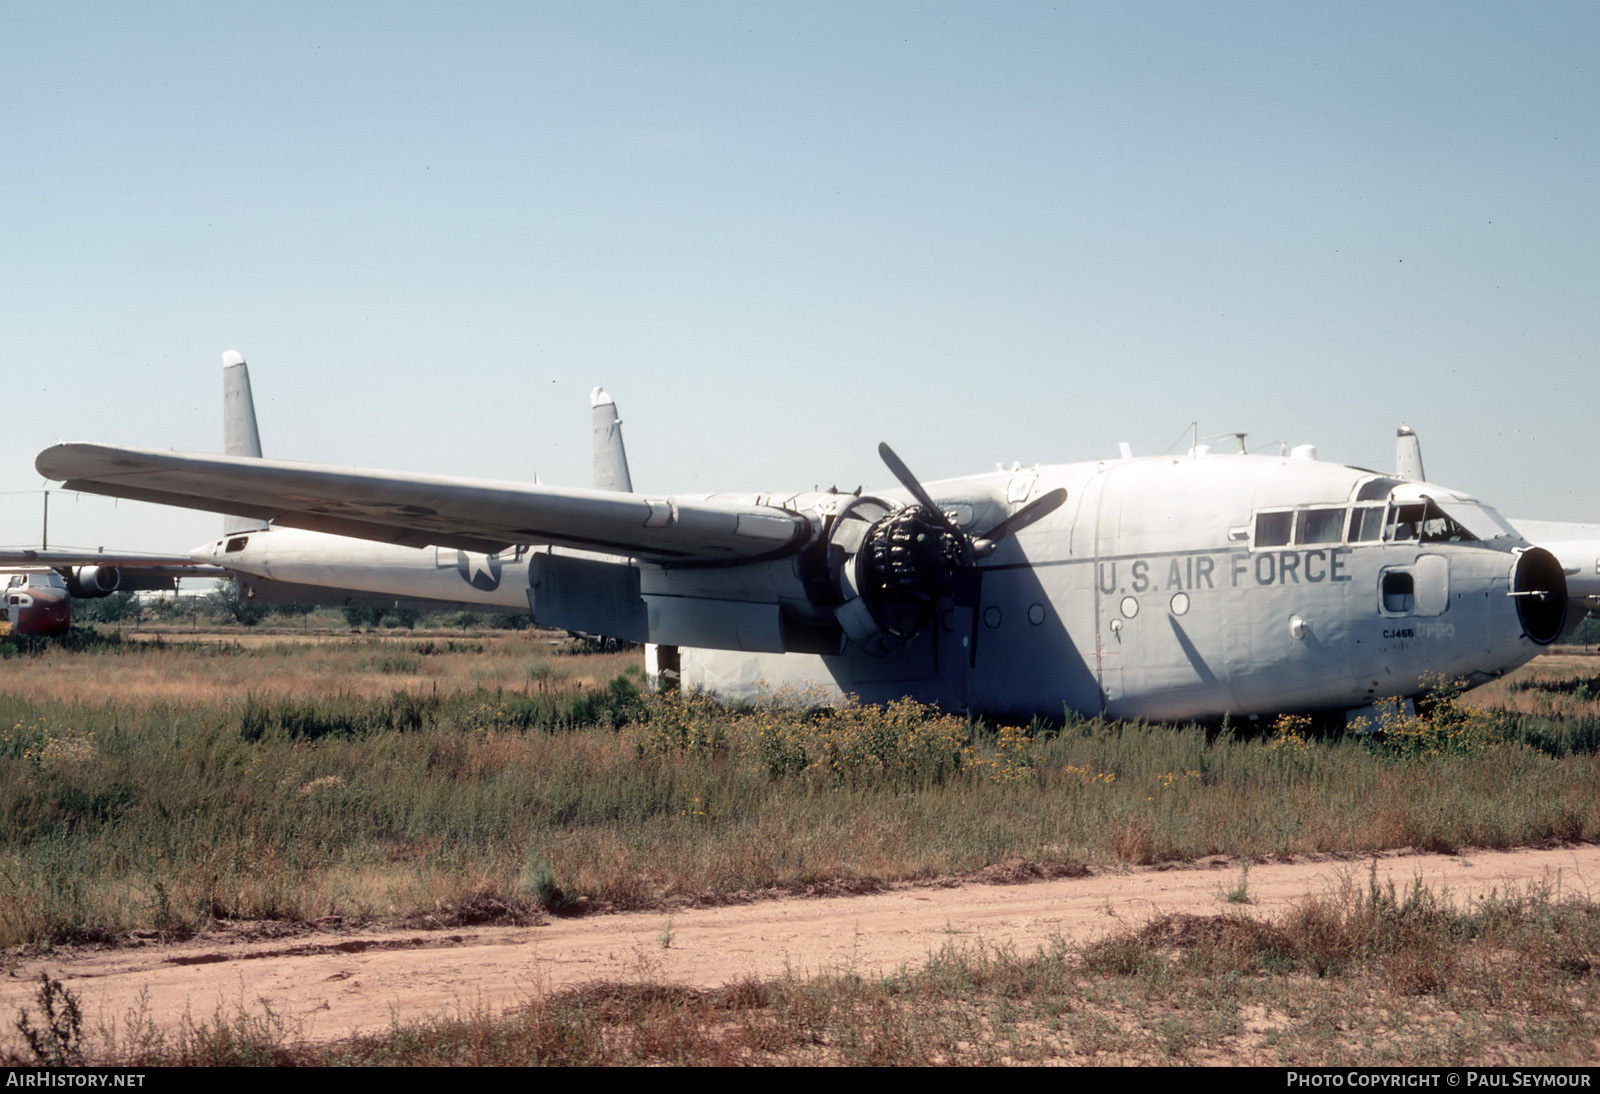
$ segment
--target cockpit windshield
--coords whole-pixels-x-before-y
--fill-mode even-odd
[[[7,588],[12,589],[33,588],[63,591],[66,587],[65,581],[60,575],[52,571],[11,575],[7,584]]]
[[[1520,535],[1497,511],[1474,500],[1438,497],[1428,499],[1448,517],[1468,529],[1480,540],[1492,540],[1503,536],[1520,540]]]
[[[1419,541],[1425,543],[1450,542],[1475,542],[1478,537],[1443,511],[1430,499],[1425,498],[1419,501],[1394,503],[1389,507],[1384,539],[1389,542]]]

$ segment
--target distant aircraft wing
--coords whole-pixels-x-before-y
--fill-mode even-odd
[[[197,563],[186,555],[139,553],[135,552],[77,551],[29,549],[0,549],[0,568],[47,568],[87,566],[104,566],[142,568],[168,568],[182,570],[184,576],[197,576],[196,571],[212,570],[219,574],[226,572],[214,565]]]
[[[41,452],[35,463],[40,473],[72,490],[268,520],[281,525],[410,546],[434,545],[491,553],[516,544],[546,544],[635,557],[655,562],[690,564],[729,563],[785,554],[802,546],[811,533],[807,520],[779,507],[743,501],[671,497],[399,473],[261,459],[84,444],[61,444]]]
[[[1570,600],[1579,602],[1588,611],[1600,609],[1600,525],[1594,524],[1512,519],[1510,523],[1530,542],[1553,553],[1559,561],[1564,571]]]
[[[177,581],[184,578],[226,578],[231,572],[210,563],[200,563],[184,555],[125,552],[10,549],[0,551],[0,570],[54,570],[68,576],[68,587],[74,596],[104,595],[112,591],[124,592],[174,589]]]

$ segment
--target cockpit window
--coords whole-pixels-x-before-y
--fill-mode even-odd
[[[1383,497],[1350,507],[1310,506],[1302,508],[1256,512],[1254,520],[1252,549],[1303,546],[1380,543],[1480,543],[1498,536],[1516,534],[1494,511],[1469,500],[1453,499],[1440,503],[1425,495],[1405,500]],[[1378,479],[1364,484],[1360,492],[1365,495],[1373,484],[1393,484],[1394,480]]]
[[[1504,536],[1514,540],[1521,538],[1518,532],[1493,509],[1470,499],[1430,498],[1430,505],[1441,511],[1449,518],[1469,533],[1469,539],[1490,541]]]
[[[1428,504],[1426,518],[1422,528],[1421,538],[1422,542],[1475,542],[1478,538],[1457,521],[1445,513],[1431,501]]]
[[[1385,538],[1391,542],[1419,541],[1424,543],[1445,542],[1477,542],[1477,537],[1445,513],[1429,499],[1424,501],[1397,503],[1389,509],[1389,521]]]
[[[1308,509],[1299,511],[1296,516],[1295,543],[1300,544],[1335,544],[1342,541],[1346,509],[1340,508]]]
[[[249,536],[232,537],[226,543],[224,549],[224,553],[235,553],[244,550],[248,542]]]
[[[1357,506],[1353,511],[1349,539],[1353,543],[1381,541],[1384,526],[1385,506],[1381,505]]]
[[[1426,504],[1420,502],[1394,505],[1389,509],[1385,537],[1390,542],[1416,541],[1420,535],[1420,528],[1426,513]]]

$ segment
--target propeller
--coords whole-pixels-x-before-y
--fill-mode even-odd
[[[930,623],[938,600],[953,593],[959,574],[995,552],[1001,542],[1059,508],[1068,498],[1066,489],[1051,490],[976,537],[961,531],[885,442],[877,449],[886,466],[917,503],[880,519],[867,534],[858,562],[862,594],[874,619],[886,632],[899,638],[909,638]]]
[[[1068,494],[1066,488],[1057,488],[1044,494],[1006,518],[982,535],[973,540],[973,551],[977,558],[987,557],[996,550],[1000,542],[1059,508],[1067,499]]]
[[[980,535],[967,538],[976,558],[989,557],[1004,539],[1019,532],[1060,507],[1067,499],[1067,490],[1058,488],[1044,494]],[[933,500],[907,466],[886,443],[880,443],[878,451],[889,470],[925,511],[934,516],[946,528],[957,535],[962,535],[942,509]]]

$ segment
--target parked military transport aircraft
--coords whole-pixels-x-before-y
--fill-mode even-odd
[[[464,607],[521,614],[528,610],[527,547],[516,547],[500,554],[382,544],[350,537],[272,525],[257,518],[226,516],[223,538],[195,549],[190,556],[36,550],[0,552],[0,563],[48,567],[35,575],[37,588],[29,600],[31,615],[43,627],[48,603],[54,633],[64,633],[70,621],[70,599],[105,595],[123,588],[171,587],[173,576],[231,576],[252,600],[340,605],[401,604],[435,608]],[[261,458],[262,449],[247,364],[241,354],[230,350],[223,355],[224,453],[232,457]],[[596,489],[632,490],[615,401],[598,387],[591,393],[594,481]],[[59,597],[48,590],[58,587],[67,591]]]
[[[11,574],[7,578],[0,609],[0,637],[50,637],[65,634],[71,623],[71,598],[63,578],[51,569],[33,572]]]
[[[177,555],[136,555],[35,550],[0,551],[0,582],[5,584],[4,602],[0,604],[0,636],[45,637],[63,635],[70,629],[73,601],[102,598],[113,593],[176,588],[179,577],[225,577],[227,572]]]
[[[906,695],[958,709],[1059,718],[1063,710],[1168,720],[1355,708],[1418,691],[1429,673],[1487,679],[1520,664],[1561,633],[1567,606],[1566,578],[1551,552],[1530,545],[1492,509],[1454,490],[1318,460],[1308,448],[1283,456],[1207,453],[1017,469],[922,485],[885,444],[879,450],[901,488],[875,494],[804,492],[695,496],[632,494],[86,444],[61,444],[39,454],[38,471],[74,490],[221,512],[381,543],[490,554],[534,544],[510,561],[526,571],[535,622],[660,644],[665,668],[679,649],[684,683],[730,694],[778,684],[809,684],[875,701]]]
[[[5,586],[4,600],[0,605],[0,637],[49,637],[63,635],[70,629],[73,601],[102,598],[117,592],[176,588],[178,578],[226,576],[224,571],[179,555],[90,553],[24,549],[0,552],[0,580]]]
[[[498,552],[471,551],[452,547],[414,547],[270,524],[261,520],[241,519],[216,542],[196,549],[191,557],[234,571],[249,595],[263,600],[316,603],[395,600],[438,606],[448,605],[519,614],[528,611],[528,547],[517,544]],[[595,489],[631,491],[631,482],[615,402],[599,387],[591,393]],[[225,358],[225,429],[228,454],[259,458],[261,454],[244,358],[231,351]]]
[[[528,611],[528,547],[516,544],[501,552],[477,552],[445,547],[412,547],[290,527],[275,527],[260,519],[232,518],[222,538],[191,553],[196,562],[209,562],[235,573],[249,596],[267,601],[311,603],[404,602],[437,607],[448,605],[520,614]],[[226,454],[259,459],[262,453],[247,366],[236,350],[224,354],[224,419]],[[631,484],[615,401],[598,386],[591,394],[594,488],[629,491]]]

